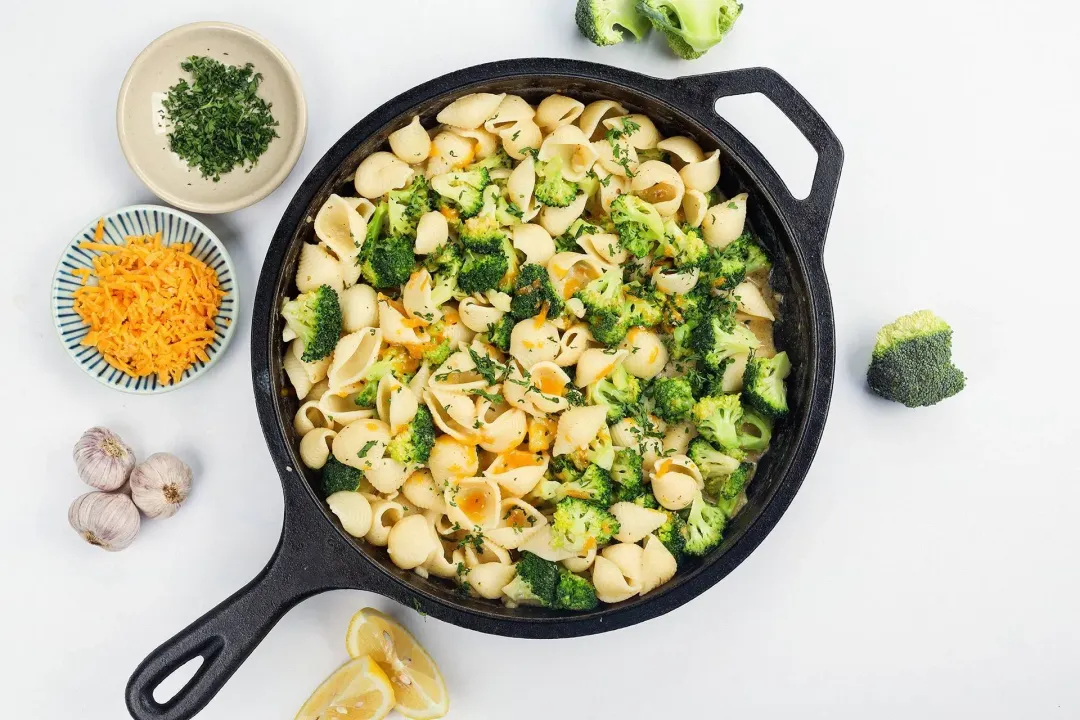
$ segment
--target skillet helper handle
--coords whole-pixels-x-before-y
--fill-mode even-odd
[[[803,200],[796,199],[783,181],[759,151],[725,120],[719,118],[730,136],[736,136],[735,149],[742,154],[756,156],[764,170],[760,179],[783,206],[782,210],[791,220],[796,236],[806,241],[807,249],[820,254],[827,234],[844,161],[844,150],[838,138],[820,115],[788,81],[771,69],[759,67],[675,79],[685,99],[689,98],[698,108],[699,112],[716,114],[715,105],[720,98],[757,93],[764,95],[794,124],[817,153],[818,159],[810,194]]]
[[[285,532],[272,559],[252,581],[152,652],[133,673],[126,688],[126,701],[129,712],[135,720],[189,720],[202,710],[285,613],[303,599],[334,587],[311,561],[313,548],[301,546],[296,537],[288,541]],[[193,677],[171,698],[159,703],[153,696],[154,691],[164,680],[190,660],[198,657],[204,658]]]

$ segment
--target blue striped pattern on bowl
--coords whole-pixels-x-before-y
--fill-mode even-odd
[[[92,241],[97,224],[96,219],[80,231],[66,247],[54,274],[51,295],[52,312],[56,329],[67,352],[83,370],[102,383],[123,391],[138,394],[162,393],[188,384],[213,365],[231,340],[235,328],[239,304],[235,269],[223,244],[205,225],[187,214],[171,208],[152,205],[137,205],[120,209],[104,216],[104,234],[102,242],[118,245],[124,244],[128,236],[151,235],[161,231],[163,245],[192,242],[192,255],[205,263],[217,273],[221,289],[227,294],[222,299],[216,321],[215,337],[207,348],[208,362],[198,361],[185,371],[180,381],[169,385],[161,384],[155,375],[136,378],[109,365],[97,348],[79,345],[90,329],[73,310],[74,292],[82,283],[81,278],[71,274],[73,270],[84,268],[91,269],[96,252],[80,248],[80,243]]]

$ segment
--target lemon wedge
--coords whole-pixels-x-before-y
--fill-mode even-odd
[[[393,686],[386,674],[371,656],[362,656],[348,662],[330,675],[310,697],[298,713],[295,720],[381,720],[389,714],[396,702]]]
[[[346,638],[346,647],[351,657],[372,656],[385,671],[393,687],[396,700],[396,709],[403,715],[414,720],[430,720],[443,717],[449,710],[449,700],[444,680],[435,662],[410,633],[390,617],[373,608],[365,608],[356,613],[350,622]]]

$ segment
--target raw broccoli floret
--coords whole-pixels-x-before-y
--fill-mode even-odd
[[[691,345],[700,355],[706,367],[714,371],[721,371],[729,360],[739,355],[745,355],[759,347],[761,343],[745,325],[735,322],[733,312],[725,309],[716,312],[705,321],[697,325],[692,335]]]
[[[768,448],[772,434],[772,420],[753,411],[744,409],[744,415],[738,431],[738,440],[741,449],[752,451],[762,451]]]
[[[513,581],[503,589],[504,594],[518,604],[540,605],[546,607],[551,607],[555,605],[556,591],[559,581],[559,568],[556,563],[546,560],[528,551],[523,551],[515,567],[516,575]]]
[[[637,41],[643,40],[651,28],[649,21],[637,12],[635,0],[578,0],[575,15],[575,19],[579,29],[584,36],[597,46],[608,46],[620,43],[625,39],[623,29],[632,34]]]
[[[715,445],[725,448],[735,448],[739,447],[737,429],[743,417],[743,410],[737,393],[717,396],[705,397],[696,403],[692,412],[692,418],[700,434]]]
[[[605,508],[609,507],[613,501],[613,486],[609,472],[594,464],[590,464],[578,478],[564,483],[559,493],[559,497],[567,497],[580,499],[595,503]]]
[[[547,317],[557,317],[562,313],[564,304],[562,298],[554,289],[547,269],[541,264],[525,264],[520,269],[516,278],[510,309],[511,315],[518,321],[533,317],[539,314],[542,307],[547,304]]]
[[[377,289],[395,288],[407,282],[413,271],[415,263],[412,241],[408,237],[398,236],[380,236],[372,240],[366,241],[361,254],[361,274],[368,284]]]
[[[627,416],[629,407],[636,405],[641,395],[641,385],[639,379],[627,372],[624,367],[620,364],[606,377],[588,386],[586,393],[586,400],[593,405],[603,405],[607,407],[606,421],[611,425]]]
[[[690,383],[685,377],[662,377],[658,376],[650,383],[649,394],[654,403],[654,411],[658,417],[667,422],[674,423],[684,422],[689,417],[694,405],[694,399]]]
[[[585,611],[594,609],[599,603],[594,585],[586,578],[559,567],[559,580],[556,590],[554,607],[557,609],[577,611]]]
[[[494,346],[504,352],[509,352],[510,344],[510,339],[513,328],[516,323],[510,314],[506,314],[498,321],[489,326],[486,333],[487,340]]]
[[[694,228],[683,229],[674,222],[669,220],[664,227],[665,232],[661,240],[660,254],[673,260],[676,268],[681,269],[690,269],[703,263],[709,254],[709,247],[704,241],[700,233]]]
[[[491,253],[481,253],[466,249],[465,254],[465,259],[457,279],[458,288],[464,293],[469,294],[490,290],[497,287],[508,270],[509,266],[507,256],[501,250]]]
[[[487,168],[481,167],[472,169],[455,171],[434,177],[431,181],[432,188],[447,201],[456,208],[462,218],[469,218],[479,213],[484,203],[483,191],[491,182]]]
[[[323,285],[283,304],[281,312],[285,322],[303,344],[304,350],[301,359],[306,362],[312,362],[329,356],[338,342],[342,327],[342,313],[337,292],[327,285]]]
[[[578,553],[590,546],[598,546],[606,544],[619,529],[619,523],[607,509],[585,500],[570,497],[558,501],[552,520],[552,545],[557,548],[564,548]]]
[[[638,257],[646,257],[664,236],[664,226],[662,218],[654,206],[635,196],[623,193],[613,200],[610,207],[610,216],[620,240],[620,245],[630,253]]]
[[[706,492],[720,504],[724,501],[731,501],[744,491],[750,480],[754,467],[753,463],[747,462],[738,462],[735,468],[727,474],[716,474],[704,478]]]
[[[683,530],[685,523],[679,515],[673,512],[665,511],[669,518],[664,523],[656,532],[656,536],[664,545],[680,564],[685,556]]]
[[[407,465],[423,465],[428,461],[435,437],[435,429],[432,417],[426,406],[421,405],[413,419],[406,428],[392,438],[388,447],[388,452],[391,458],[400,463]],[[412,392],[406,388],[401,392]]]
[[[388,201],[389,234],[396,236],[409,237],[415,237],[417,225],[421,216],[432,209],[434,197],[423,175],[416,175],[410,185],[403,189],[393,190],[388,193]]]
[[[569,206],[574,200],[578,192],[578,184],[564,179],[562,173],[562,161],[561,156],[555,156],[549,161],[536,163],[536,169],[537,181],[534,188],[534,195],[537,201],[546,206],[563,208]]]
[[[323,492],[326,497],[340,491],[357,491],[360,487],[363,475],[360,470],[344,464],[331,455],[322,469],[321,475]]]
[[[964,373],[953,365],[951,358],[951,345],[952,329],[947,323],[927,309],[900,318],[879,330],[867,376],[869,387],[878,395],[913,408],[933,405],[960,392],[965,387],[966,379]]]
[[[611,479],[616,485],[615,490],[615,501],[631,501],[645,494],[652,495],[645,490],[641,455],[633,448],[624,448],[616,451],[610,473]]]
[[[506,153],[505,149],[500,146],[495,152],[482,159],[475,162],[468,166],[468,170],[474,170],[485,169],[489,171],[497,169],[508,169],[513,167],[513,159]]]
[[[702,556],[720,544],[727,517],[722,509],[707,502],[699,492],[691,505],[690,512],[682,529],[685,553],[694,556]]]
[[[742,4],[734,0],[638,0],[637,5],[638,12],[647,18],[657,30],[664,34],[672,50],[682,59],[696,59],[722,40],[732,27],[742,11]]]
[[[781,352],[771,358],[756,357],[752,354],[747,362],[743,377],[742,395],[744,404],[766,417],[775,419],[785,416],[788,412],[785,381],[791,370],[791,364],[786,352]]]

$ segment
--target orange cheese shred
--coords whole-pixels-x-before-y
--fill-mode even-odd
[[[215,271],[191,255],[192,245],[187,243],[162,246],[161,235],[128,237],[125,245],[101,244],[103,223],[99,222],[93,242],[81,243],[80,248],[107,251],[93,259],[93,269],[85,271],[84,286],[75,290],[74,310],[91,329],[80,344],[97,348],[111,366],[135,377],[155,375],[162,384],[178,383],[185,370],[198,361],[209,362],[207,348],[215,336],[214,324],[225,292],[221,290]],[[87,277],[95,278],[96,284],[85,285]]]

